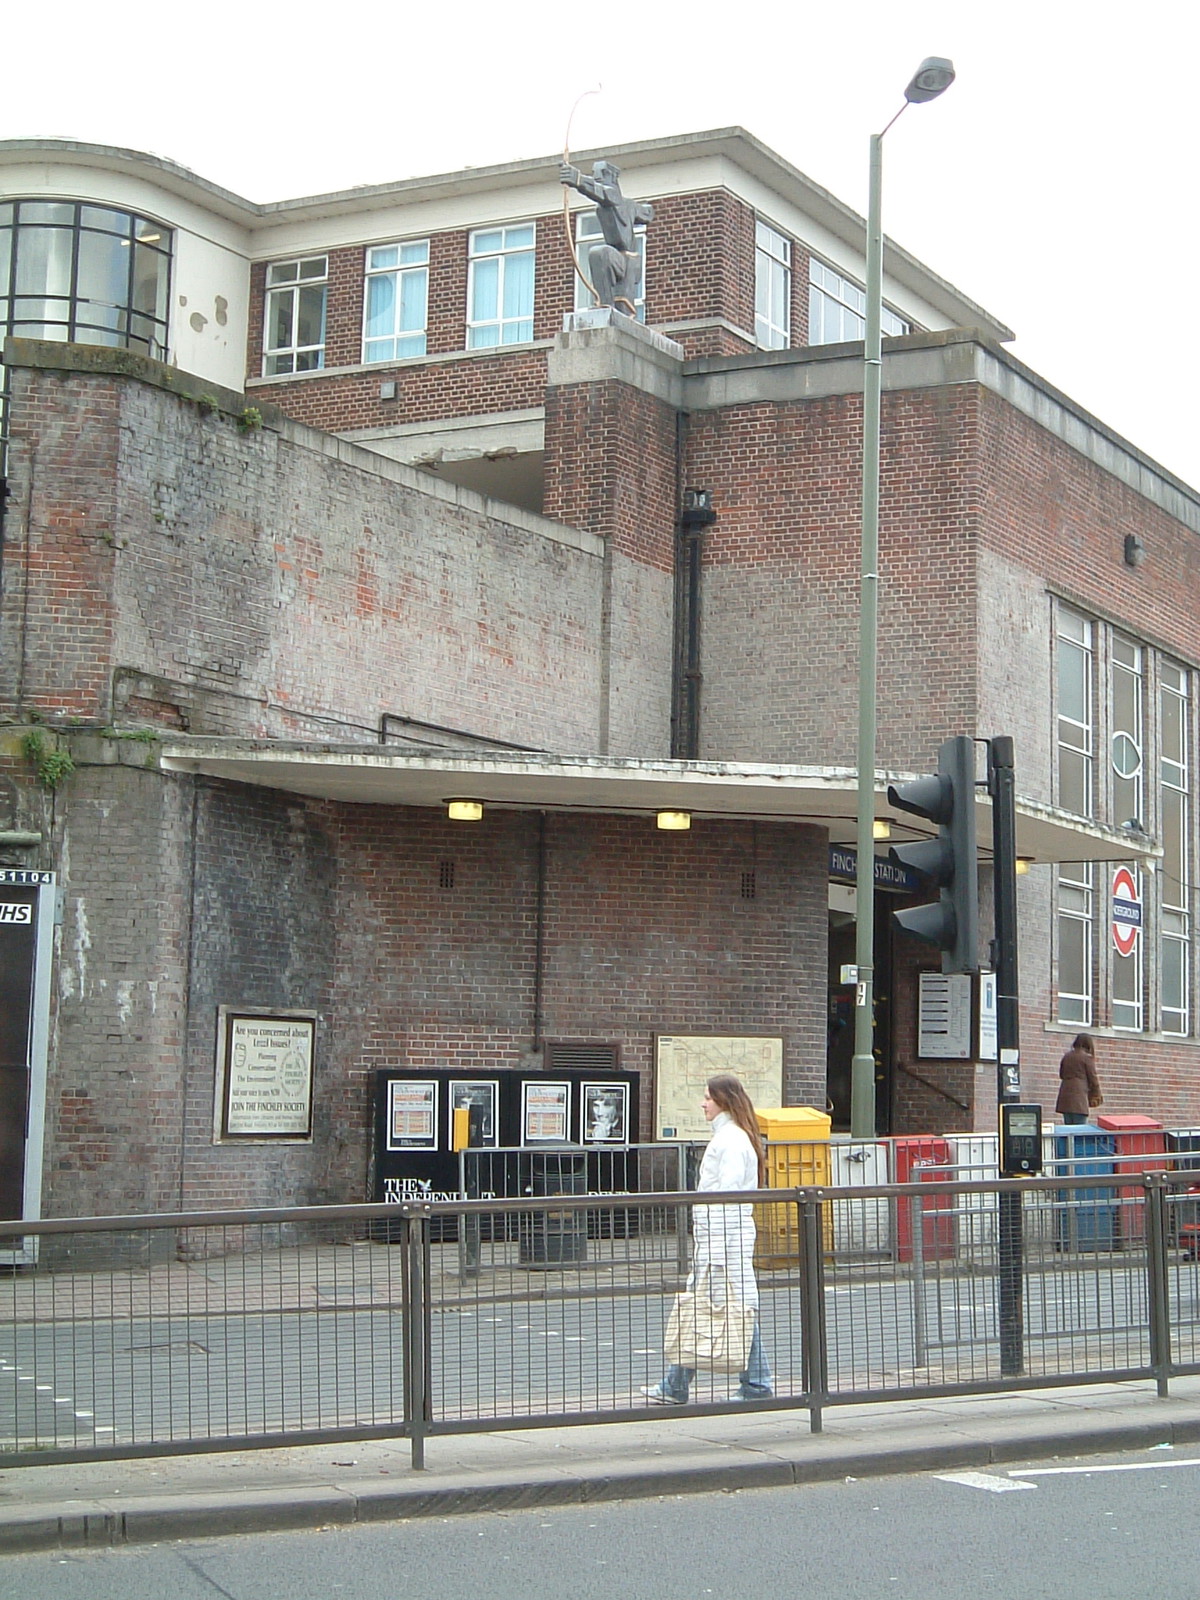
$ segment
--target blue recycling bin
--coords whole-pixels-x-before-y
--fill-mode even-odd
[[[1060,1251],[1111,1250],[1120,1246],[1119,1210],[1116,1185],[1082,1189],[1063,1189],[1056,1192],[1055,1244]],[[1112,1135],[1090,1124],[1063,1125],[1054,1130],[1055,1176],[1066,1177],[1115,1174],[1116,1141]]]

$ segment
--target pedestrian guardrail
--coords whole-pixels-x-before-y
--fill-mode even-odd
[[[819,1430],[830,1405],[1146,1378],[1165,1394],[1172,1375],[1200,1371],[1200,1204],[1188,1172],[1087,1172],[1077,1160],[1038,1180],[957,1179],[928,1175],[913,1183],[801,1187],[719,1197],[673,1189],[597,1195],[556,1183],[556,1192],[449,1202],[183,1214],[0,1224],[0,1245],[20,1239],[26,1264],[0,1279],[0,1465],[379,1437],[408,1437],[414,1466],[422,1466],[427,1439],[454,1432],[632,1419],[646,1414],[641,1388],[661,1378],[664,1325],[675,1295],[686,1283],[697,1211],[712,1206],[708,1234],[754,1208],[760,1333],[774,1378],[771,1398],[739,1402],[737,1374],[696,1373],[687,1410],[796,1408]],[[878,1240],[881,1214],[905,1249],[838,1251],[839,1240]],[[996,1222],[1003,1203],[1019,1220],[1018,1236]]]

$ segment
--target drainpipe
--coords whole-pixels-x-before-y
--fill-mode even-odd
[[[700,649],[700,622],[703,531],[717,520],[709,490],[687,490],[684,494],[676,546],[676,650],[673,693],[672,756],[677,759],[694,760],[699,758],[702,675]]]

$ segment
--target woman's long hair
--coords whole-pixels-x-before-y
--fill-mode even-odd
[[[1093,1037],[1086,1033],[1080,1033],[1074,1038],[1072,1048],[1083,1051],[1090,1055],[1095,1056],[1095,1045]]]
[[[707,1085],[708,1094],[721,1111],[728,1113],[731,1118],[747,1135],[755,1152],[757,1161],[759,1188],[766,1187],[766,1166],[764,1145],[751,1100],[744,1086],[738,1078],[730,1074],[720,1074],[709,1079]]]

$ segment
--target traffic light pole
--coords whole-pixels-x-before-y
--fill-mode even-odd
[[[878,563],[880,439],[882,369],[882,134],[871,136],[867,241],[867,271],[864,355],[863,440],[859,663],[858,674],[859,719],[857,761],[856,885],[856,1000],[854,1016],[854,1051],[851,1068],[851,1134],[856,1140],[873,1139],[876,1132],[874,1031],[874,839],[877,694]]]
[[[988,785],[993,807],[994,927],[993,962],[997,983],[997,1104],[1020,1100],[1018,951],[1016,897],[1016,847],[1014,750],[1012,737],[998,736],[988,740]],[[1023,1374],[1023,1219],[1021,1194],[1016,1191],[998,1196],[998,1312],[1001,1372],[1005,1377]]]

